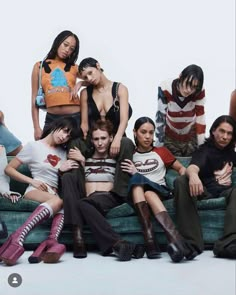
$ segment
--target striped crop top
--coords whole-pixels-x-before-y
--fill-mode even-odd
[[[115,172],[116,162],[115,160],[111,158],[101,159],[88,158],[87,160],[86,158],[85,169],[85,181],[88,182],[114,182],[114,178]]]

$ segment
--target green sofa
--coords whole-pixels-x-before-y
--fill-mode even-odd
[[[198,207],[202,225],[204,240],[207,248],[212,248],[213,244],[223,233],[225,206],[225,202],[224,198],[219,198],[210,200],[198,201]],[[107,219],[116,232],[117,232],[125,239],[138,243],[143,243],[143,238],[141,228],[136,215],[132,207],[127,204],[123,204],[111,210],[107,215]],[[38,206],[37,202],[21,199],[17,204],[13,204],[8,200],[0,197],[0,215],[5,222],[8,228],[9,234],[17,229],[26,219],[34,209]],[[50,230],[51,219],[35,228],[26,238],[25,245],[27,249],[34,249],[42,240],[46,239]],[[65,225],[59,241],[67,245],[72,245],[72,239],[71,228]],[[166,246],[166,239],[162,230],[153,219],[156,238],[163,248]],[[20,192],[23,195],[27,185],[13,180],[10,181],[11,190]],[[176,172],[170,169],[167,173],[166,179],[169,186],[173,188],[173,182],[176,176]],[[167,209],[172,218],[175,220],[175,212],[172,199],[164,202]],[[88,228],[85,228],[84,232],[85,240],[88,245],[95,245],[95,242]],[[31,175],[28,169],[24,164],[19,169],[19,171],[27,175]],[[189,164],[190,158],[178,158],[186,167]],[[236,185],[236,172],[234,172],[234,182]],[[1,245],[5,240],[0,240]],[[11,156],[7,159],[10,160]]]

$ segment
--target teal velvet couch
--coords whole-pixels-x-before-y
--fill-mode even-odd
[[[225,209],[225,202],[224,198],[220,198],[216,199],[198,201],[199,212],[202,226],[204,240],[206,247],[210,249],[215,241],[222,236],[223,232]],[[125,239],[138,243],[143,243],[143,238],[141,228],[134,210],[129,204],[123,204],[111,210],[107,215],[107,219],[116,232],[117,232]],[[38,206],[37,202],[21,199],[17,204],[13,204],[8,200],[0,197],[0,216],[5,222],[8,228],[9,234],[17,229],[26,219],[34,209]],[[46,239],[50,230],[51,219],[35,228],[26,238],[25,245],[27,249],[34,249],[42,240]],[[72,245],[72,238],[71,229],[69,226],[65,226],[60,237],[60,241],[68,246]],[[163,232],[153,218],[154,227],[156,238],[160,244],[164,249],[167,241]],[[13,180],[10,181],[11,190],[20,192],[23,195],[27,185]],[[167,210],[175,222],[175,211],[173,202],[173,198],[164,202]],[[85,240],[88,245],[95,245],[95,242],[89,229],[85,228],[84,232]],[[166,179],[169,186],[173,188],[173,182],[176,176],[176,172],[170,169],[167,173]],[[24,164],[19,169],[19,171],[27,175],[31,175],[28,169]],[[186,167],[189,164],[190,158],[178,158]],[[236,185],[236,170],[234,173],[234,182]],[[5,240],[0,240],[1,245]]]

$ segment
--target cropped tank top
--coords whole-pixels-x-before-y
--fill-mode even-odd
[[[115,100],[116,98],[116,92],[118,91],[119,83],[117,82],[113,82],[112,89],[113,104],[112,105],[108,111],[105,116],[105,119],[111,121],[113,125],[113,132],[115,135],[119,127],[120,121],[120,115],[119,100]],[[91,85],[87,87],[87,92],[88,112],[88,118],[90,127],[95,122],[99,119],[101,119],[101,116],[96,104],[96,103],[93,98],[92,93],[93,95],[93,86]],[[129,106],[129,118],[131,117],[132,113],[132,109],[130,105]]]
[[[44,63],[42,70],[42,76],[41,81],[43,90],[45,94],[45,99],[47,107],[51,107],[65,105],[80,105],[79,99],[75,101],[71,99],[71,91],[76,83],[77,76],[78,70],[78,66],[76,65],[71,66],[69,71],[65,71],[66,64],[61,61],[48,59]],[[38,62],[39,68],[40,66],[40,62]]]
[[[111,158],[101,159],[87,158],[85,164],[85,181],[88,182],[114,182],[114,178],[115,172],[116,162],[115,160]]]

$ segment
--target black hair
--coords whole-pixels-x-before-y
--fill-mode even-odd
[[[87,68],[88,67],[92,67],[97,68],[98,61],[95,59],[91,57],[90,57],[83,59],[80,63],[78,67],[79,73],[81,74],[83,70]],[[103,72],[103,69],[100,70]]]
[[[70,132],[70,140],[79,137],[80,134],[79,129],[77,125],[77,123],[75,119],[71,117],[63,117],[55,120],[45,128],[44,129],[41,138],[42,139],[49,135],[51,133],[55,133],[53,132],[58,131],[65,128]]]
[[[204,74],[202,68],[194,64],[191,65],[187,66],[181,73],[179,79],[179,83],[182,84],[186,79],[186,85],[190,87],[195,87],[194,83],[194,79],[198,81],[198,84],[196,88],[196,93],[200,92],[202,90],[204,79]]]
[[[93,124],[91,128],[91,136],[94,130],[95,131],[99,129],[100,130],[105,131],[110,135],[108,136],[112,136],[113,134],[113,125],[110,120],[105,120],[105,121],[100,119],[98,120],[94,123]]]
[[[71,66],[74,65],[77,60],[79,53],[79,51],[80,43],[78,38],[77,35],[68,30],[65,30],[58,34],[56,38],[54,40],[52,46],[45,59],[55,59],[57,55],[57,50],[64,40],[71,36],[72,36],[75,38],[76,42],[75,50],[72,52],[71,56],[70,56],[63,61],[66,63],[65,70],[66,72],[69,71]]]
[[[135,121],[134,128],[134,130],[137,131],[141,126],[142,125],[146,123],[148,123],[152,124],[155,129],[155,124],[153,120],[151,118],[147,117],[141,117],[139,118]]]
[[[230,149],[234,149],[235,145],[236,137],[236,124],[234,120],[231,116],[227,115],[223,115],[219,117],[213,122],[213,123],[209,131],[210,135],[205,141],[205,142],[209,142],[214,143],[214,141],[215,141],[213,132],[223,123],[227,123],[231,125],[233,129],[233,132],[231,141],[227,147],[225,148]]]
[[[151,118],[147,117],[143,116],[145,117],[141,117],[136,120],[134,126],[134,131],[138,131],[138,130],[143,124],[148,123],[152,124],[154,128],[155,131],[155,124],[153,120]],[[138,143],[136,138],[134,137],[135,144],[137,145]]]

